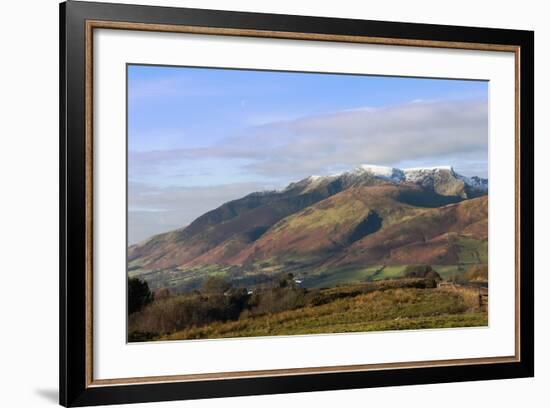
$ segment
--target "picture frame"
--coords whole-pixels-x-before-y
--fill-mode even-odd
[[[390,22],[161,7],[70,1],[60,4],[60,363],[60,405],[81,406],[315,391],[527,377],[534,376],[534,63],[534,33],[530,31]],[[178,375],[129,375],[122,378],[96,378],[94,371],[94,355],[100,347],[96,342],[94,305],[100,295],[94,291],[94,246],[98,245],[94,219],[94,172],[101,163],[94,148],[94,112],[100,109],[94,99],[95,85],[101,81],[94,76],[95,32],[103,29],[125,32],[185,34],[226,38],[247,38],[328,43],[335,47],[342,44],[365,44],[386,47],[403,47],[412,51],[436,49],[512,53],[514,60],[514,164],[515,227],[514,282],[514,326],[514,354],[502,356],[418,360],[380,363],[333,364],[244,371],[237,370]]]

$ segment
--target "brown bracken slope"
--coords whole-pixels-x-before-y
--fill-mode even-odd
[[[442,196],[429,189],[413,183],[392,183],[366,178],[360,182],[332,184],[327,182],[316,185],[295,183],[283,192],[252,194],[204,215],[187,228],[156,236],[141,244],[131,247],[129,251],[129,265],[131,270],[145,272],[173,270],[175,274],[185,274],[187,270],[214,266],[238,268],[243,274],[273,270],[280,271],[286,264],[310,274],[316,271],[338,270],[344,267],[379,265],[401,265],[423,263],[442,265],[452,265],[464,262],[465,247],[478,258],[467,262],[486,263],[488,196],[466,199]]]

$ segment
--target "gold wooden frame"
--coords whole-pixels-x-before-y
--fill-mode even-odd
[[[87,20],[85,32],[86,51],[85,74],[86,123],[85,142],[85,179],[86,215],[85,236],[86,334],[85,361],[85,387],[99,387],[103,386],[227,379],[274,376],[290,376],[294,375],[379,370],[403,368],[436,367],[454,365],[509,363],[521,361],[520,348],[520,176],[520,46],[509,45],[404,39],[362,36],[336,35],[294,32],[223,28],[124,22],[114,21]],[[93,33],[93,29],[108,29],[214,35],[337,42],[456,49],[504,52],[513,52],[515,59],[515,240],[516,244],[515,263],[515,352],[514,356],[490,357],[389,363],[315,367],[195,374],[107,379],[93,379],[93,372]]]

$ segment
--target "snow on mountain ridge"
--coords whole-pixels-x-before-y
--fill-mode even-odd
[[[353,170],[333,175],[326,176],[314,175],[307,178],[298,183],[293,183],[286,188],[300,184],[305,187],[305,191],[308,191],[322,183],[329,182],[340,177],[346,177],[361,178],[365,175],[394,183],[410,182],[412,183],[432,186],[443,180],[453,179],[456,181],[461,181],[467,186],[474,190],[488,192],[488,180],[475,176],[471,177],[463,176],[455,172],[452,166],[441,166],[423,167],[405,168],[401,169],[396,167],[365,164],[361,164]]]
[[[402,169],[393,167],[373,165],[366,164],[362,164],[353,171],[353,173],[366,173],[378,178],[395,182],[401,182],[405,180],[405,175]]]
[[[399,169],[391,167],[375,165],[362,164],[355,170],[360,170],[372,173],[373,174],[389,177],[397,170],[399,170]]]
[[[403,171],[432,171],[443,170],[454,171],[453,167],[451,166],[445,165],[443,166],[421,167],[417,167],[407,168],[403,169]]]
[[[444,166],[422,167],[404,168],[402,169],[394,167],[386,166],[375,165],[365,164],[361,164],[353,171],[363,171],[371,173],[371,174],[389,177],[396,174],[404,174],[402,175],[417,173],[433,173],[442,170],[448,171],[454,173],[453,167],[448,165]]]
[[[468,177],[460,175],[456,176],[461,180],[467,185],[475,189],[487,192],[488,190],[488,180],[483,178],[477,177],[479,176]]]
[[[437,167],[425,167],[407,168],[403,170],[405,177],[406,181],[416,182],[421,181],[427,178],[431,178],[435,177],[439,174],[445,173],[450,175],[456,177],[456,174],[451,166],[439,166]]]

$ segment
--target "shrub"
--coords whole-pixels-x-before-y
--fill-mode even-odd
[[[169,289],[167,288],[163,288],[154,292],[154,299],[157,301],[163,299],[169,298],[171,295],[171,293]]]
[[[128,329],[130,341],[135,338],[142,338],[141,333],[157,333],[161,335],[192,327],[204,326],[216,321],[224,322],[230,320],[237,320],[243,310],[247,308],[249,297],[245,289],[231,289],[222,293],[209,292],[209,294],[195,293],[159,299],[147,306],[141,311],[130,316]]]
[[[128,341],[131,342],[143,342],[155,340],[156,337],[158,337],[158,333],[146,332],[140,332],[136,331],[128,334]]]
[[[306,302],[306,290],[289,286],[285,286],[283,287],[277,287],[261,291],[253,296],[250,303],[251,307],[251,313],[249,314],[255,315],[270,314],[280,312],[286,310],[290,310],[305,306]]]
[[[465,279],[469,281],[473,281],[486,282],[488,279],[488,266],[486,265],[473,265],[466,271],[465,275]]]

